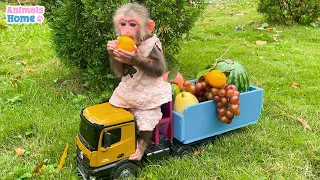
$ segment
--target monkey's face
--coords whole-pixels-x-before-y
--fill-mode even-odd
[[[135,20],[131,18],[121,18],[123,19],[119,20],[118,25],[120,31],[120,35],[123,36],[128,36],[134,39],[135,41],[139,39],[138,34],[140,28],[140,24]]]

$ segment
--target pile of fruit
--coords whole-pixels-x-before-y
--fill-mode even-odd
[[[232,60],[225,60],[220,62],[206,70],[200,73],[195,81],[190,81],[188,80],[184,81],[182,75],[178,72],[176,78],[170,81],[172,85],[174,105],[173,109],[177,111],[182,114],[184,113],[184,109],[185,107],[193,104],[200,103],[205,101],[212,100],[216,103],[216,110],[218,117],[219,121],[223,123],[230,124],[235,116],[238,116],[240,113],[240,93],[244,92],[249,90],[249,82],[247,73],[241,64]],[[165,80],[168,80],[168,72],[164,77]]]
[[[189,92],[196,96],[199,101],[200,102],[212,100],[216,103],[216,110],[218,115],[218,119],[223,123],[230,124],[235,115],[236,116],[240,114],[240,108],[239,110],[240,102],[240,93],[237,89],[235,85],[231,85],[226,83],[227,79],[226,75],[220,70],[216,69],[209,72],[204,76],[201,77],[193,83],[190,81],[184,81],[184,89]]]

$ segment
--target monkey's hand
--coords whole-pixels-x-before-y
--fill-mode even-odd
[[[112,53],[116,48],[118,44],[118,41],[116,40],[111,40],[113,41],[108,41],[107,46],[107,50],[110,55],[112,55]]]
[[[113,52],[114,59],[120,62],[131,65],[133,64],[133,57],[135,57],[137,51],[137,47],[135,45],[135,50],[133,52],[129,52],[121,49],[115,49]]]

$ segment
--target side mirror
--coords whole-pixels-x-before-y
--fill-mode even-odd
[[[107,132],[109,131],[104,130],[103,133],[103,147],[106,148],[111,146],[111,133]]]

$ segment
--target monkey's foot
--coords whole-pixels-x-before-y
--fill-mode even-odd
[[[129,157],[129,160],[136,160],[140,161],[142,158],[147,146],[147,143],[145,142],[141,139],[140,139],[137,144],[137,147],[136,152]]]

